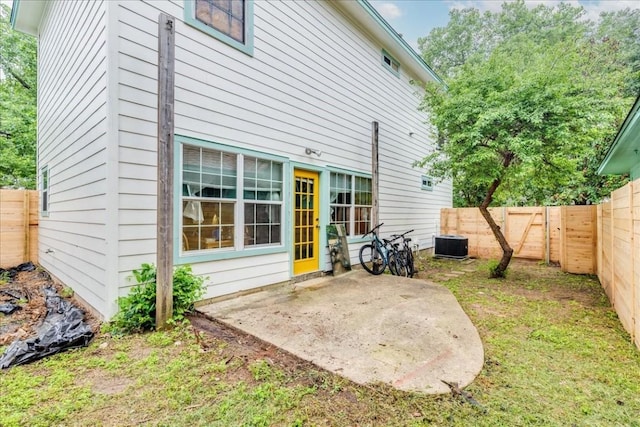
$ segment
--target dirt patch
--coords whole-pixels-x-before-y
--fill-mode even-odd
[[[112,373],[97,368],[92,370],[87,371],[79,383],[82,385],[89,385],[94,393],[106,395],[115,395],[123,392],[131,385],[135,383],[132,379],[122,376],[114,377]]]
[[[240,359],[243,364],[250,364],[259,360],[263,360],[270,364],[277,366],[288,374],[292,374],[310,369],[319,370],[317,366],[256,337],[226,325],[201,313],[197,312],[188,316],[197,340],[204,351],[220,347],[219,342],[225,343],[221,352],[226,357],[227,363],[231,363],[234,358]]]
[[[62,286],[54,281],[47,272],[36,268],[33,264],[27,263],[12,269],[0,271],[0,304],[14,304],[20,308],[10,314],[0,314],[0,346],[7,345],[18,339],[24,340],[36,335],[36,331],[47,314],[45,299],[44,288],[50,286],[54,287],[60,296],[65,294]],[[89,314],[89,310],[85,310],[85,320],[91,326],[92,330],[97,331],[99,327],[99,320]],[[75,298],[71,297],[72,304],[83,309],[82,303]]]

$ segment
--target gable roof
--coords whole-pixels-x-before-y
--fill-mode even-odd
[[[429,66],[374,8],[367,0],[336,0],[329,2],[337,6],[351,17],[376,39],[381,43],[381,47],[391,54],[407,69],[420,80],[424,82],[432,81],[444,84],[442,80]],[[13,0],[12,12],[10,21],[13,28],[19,31],[36,36],[46,3],[44,0]]]
[[[629,113],[622,124],[615,138],[604,159],[598,169],[598,174],[621,174],[628,173],[636,166],[640,163],[640,95],[639,95]]]

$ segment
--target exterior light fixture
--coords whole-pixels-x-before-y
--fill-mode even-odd
[[[314,154],[318,156],[319,157],[321,156],[322,152],[323,151],[309,148],[305,148],[305,152],[307,155]]]

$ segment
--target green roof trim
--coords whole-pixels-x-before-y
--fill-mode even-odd
[[[445,85],[444,81],[438,76],[424,60],[395,30],[379,13],[371,4],[368,0],[357,0],[361,6],[397,43],[401,47],[436,81],[441,84]]]
[[[11,11],[10,20],[11,27],[15,30],[15,24],[20,4],[20,0],[13,0]]]
[[[598,169],[597,173],[601,175],[610,174],[619,174],[632,173],[632,179],[638,178],[637,174],[640,164],[640,94],[620,127],[616,136],[604,159]]]

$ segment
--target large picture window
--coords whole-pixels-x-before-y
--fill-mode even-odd
[[[212,149],[184,144],[182,151],[182,252],[211,251],[223,249],[236,250],[251,247],[280,245],[282,241],[282,214],[283,164],[275,161]]]
[[[370,224],[372,201],[371,179],[366,177],[356,176],[344,173],[332,172],[330,178],[330,222],[335,225],[340,224],[344,224],[347,235],[352,236],[364,234],[370,229]]]

